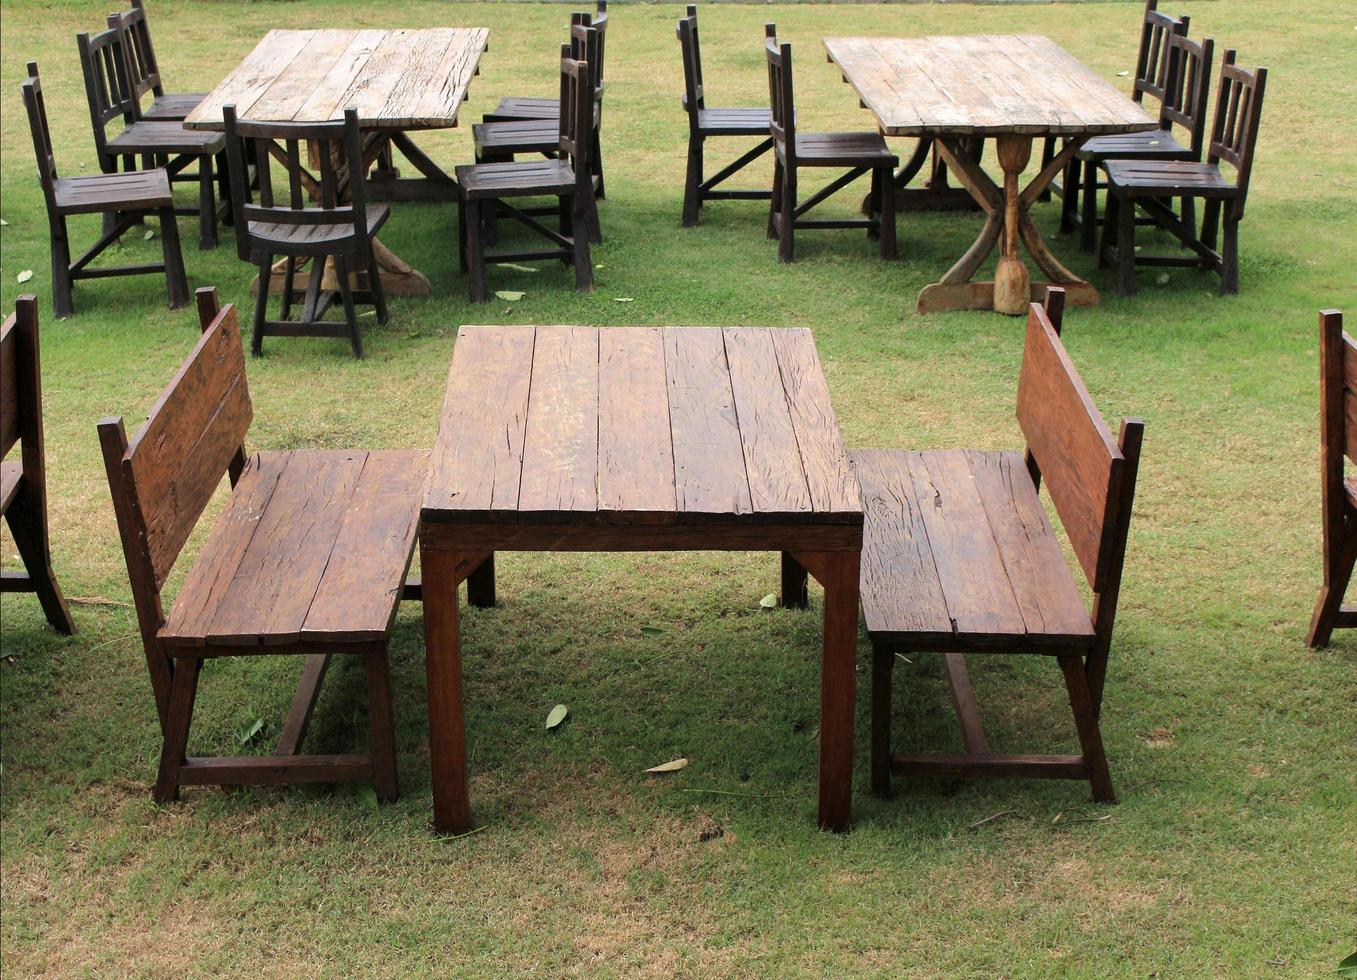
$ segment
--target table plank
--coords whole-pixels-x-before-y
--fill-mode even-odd
[[[248,118],[264,120],[295,120],[317,90],[330,84],[335,75],[336,64],[355,39],[356,32],[345,30],[314,31],[291,62],[281,69],[249,110]]]
[[[598,509],[602,514],[626,515],[628,520],[673,521],[676,512],[675,471],[668,403],[664,336],[659,328],[622,327],[599,330],[599,358]]]
[[[349,104],[346,95],[351,81],[364,71],[373,53],[389,32],[382,30],[361,30],[353,32],[346,47],[332,63],[329,76],[322,79],[291,118],[306,120],[318,120],[342,117],[345,108]]]
[[[668,397],[675,467],[676,501],[680,519],[747,519],[753,510],[722,331],[708,328],[667,327],[664,331]]]
[[[422,515],[422,520],[513,520],[518,506],[535,332],[531,327],[462,326],[458,331]]]
[[[222,109],[227,104],[235,104],[238,117],[245,118],[259,98],[305,46],[312,32],[289,30],[270,30],[256,46],[186,118],[185,125],[191,128],[223,128]]]
[[[520,515],[549,519],[597,511],[598,436],[599,428],[599,332],[592,327],[538,326],[536,330],[518,506]]]

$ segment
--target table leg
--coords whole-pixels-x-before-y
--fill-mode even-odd
[[[851,818],[859,599],[860,554],[856,552],[796,553],[795,559],[820,582],[825,591],[824,640],[822,668],[818,821],[821,828],[841,832],[851,829]]]

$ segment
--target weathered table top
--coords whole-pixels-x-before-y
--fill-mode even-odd
[[[1143,109],[1052,41],[1040,35],[981,35],[901,38],[877,37],[830,37],[823,40],[831,61],[837,64],[866,107],[874,113],[884,133],[891,136],[1035,134],[1079,136],[1152,130],[1158,125]]]
[[[530,327],[462,326],[458,333],[422,516],[425,523],[697,524],[862,525],[863,512],[811,333],[807,329],[547,326]]]
[[[342,119],[347,106],[358,109],[360,125],[370,129],[445,128],[455,126],[458,110],[489,41],[487,28],[441,28],[377,30],[272,30],[184,121],[190,128],[223,129],[222,107],[234,103],[239,118],[260,121],[319,122]]]

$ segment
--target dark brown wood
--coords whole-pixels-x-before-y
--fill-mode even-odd
[[[381,800],[395,799],[396,777],[386,653],[387,640],[413,552],[418,493],[425,481],[428,454],[418,451],[298,451],[245,455],[243,442],[252,413],[235,310],[206,289],[197,296],[202,336],[129,444],[120,418],[104,419],[98,428],[164,739],[154,797],[160,803],[176,798],[179,785],[213,783],[289,783],[372,778]],[[274,759],[186,759],[186,747],[201,660],[208,657],[291,653],[309,657]],[[297,756],[329,662],[332,653],[364,657],[373,750],[369,756]],[[232,492],[168,613],[164,613],[160,589],[223,475],[231,478]]]
[[[30,62],[21,87],[49,221],[54,313],[59,319],[74,315],[73,285],[76,280],[164,272],[170,308],[175,310],[187,302],[187,283],[181,252],[169,177],[164,169],[63,178],[58,175],[37,62]],[[90,263],[149,213],[159,217],[164,260],[160,264],[90,267]],[[67,219],[70,215],[99,213],[104,216],[103,232],[94,245],[73,261]]]
[[[181,121],[206,97],[206,93],[167,93],[164,88],[159,66],[155,53],[143,0],[131,0],[130,9],[109,16],[110,27],[115,26],[123,32],[127,53],[127,62],[135,95],[138,100],[142,118],[149,120]],[[140,102],[149,93],[153,98],[148,106]]]
[[[1061,344],[1057,327],[1062,298],[1055,292],[1046,309],[1032,303],[1018,399],[1018,415],[1028,446],[1026,457],[1016,452],[863,450],[851,454],[863,488],[866,523],[862,563],[862,603],[873,650],[872,786],[877,795],[890,795],[890,775],[1014,776],[1089,779],[1095,800],[1115,800],[1098,725],[1107,661],[1121,579],[1142,433],[1139,420],[1123,420],[1120,438],[1114,442]],[[1055,655],[1061,665],[1083,754],[1057,757],[997,755],[990,751],[963,658],[968,651]],[[896,652],[942,652],[967,753],[890,754],[891,673]],[[1087,609],[1037,491],[1043,477],[1071,546],[1093,589],[1093,610]]]
[[[0,327],[0,459],[19,444],[19,459],[0,463],[0,512],[8,526],[25,570],[7,575],[0,592],[34,592],[50,625],[61,634],[75,633],[75,624],[53,569],[48,517],[37,298],[28,294],[17,297],[15,310]]]
[[[784,604],[805,605],[807,573],[825,586],[820,822],[837,830],[849,827],[862,508],[809,331],[742,328],[619,328],[463,326],[458,334],[420,527],[436,827],[458,833],[469,827],[456,586],[465,578],[474,605],[473,578],[496,551],[772,551],[782,553]]]
[[[797,127],[790,43],[778,43],[775,24],[767,24],[764,47],[770,91],[770,130],[774,143],[774,175],[767,235],[779,241],[779,262],[790,263],[795,259],[794,237],[796,228],[866,228],[869,238],[878,238],[881,259],[896,259],[894,171],[899,162],[879,133],[801,133]],[[813,219],[802,217],[817,205],[863,175],[871,175],[868,216],[858,219]],[[798,196],[798,171],[804,168],[847,168],[845,172],[803,201]]]
[[[1320,594],[1313,613],[1307,640],[1311,647],[1318,648],[1328,645],[1334,628],[1357,625],[1357,619],[1341,606],[1357,556],[1357,507],[1344,475],[1345,458],[1354,458],[1354,440],[1357,430],[1350,422],[1357,411],[1357,343],[1344,332],[1341,311],[1325,310],[1319,313],[1320,343],[1320,449],[1322,550],[1323,564]]]

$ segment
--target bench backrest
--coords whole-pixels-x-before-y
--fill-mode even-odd
[[[32,478],[41,478],[32,472],[34,466],[41,468],[42,438],[39,343],[36,298],[29,293],[17,298],[15,311],[6,318],[0,328],[0,459],[7,455],[16,443],[20,442],[25,476]]]
[[[1064,348],[1056,328],[1045,309],[1034,303],[1030,307],[1017,401],[1017,417],[1026,440],[1035,478],[1044,479],[1073,551],[1093,592],[1115,591],[1119,583],[1137,469],[1142,423],[1137,419],[1123,420],[1120,440],[1114,439]]]
[[[679,19],[676,26],[676,33],[680,43],[683,62],[685,88],[683,100],[683,105],[690,117],[690,128],[695,130],[698,125],[698,112],[705,108],[705,100],[697,19],[697,5],[689,5],[685,16]]]
[[[1236,52],[1231,49],[1226,51],[1222,64],[1208,156],[1209,162],[1214,163],[1224,160],[1236,169],[1236,185],[1238,191],[1231,206],[1237,214],[1242,214],[1252,167],[1267,78],[1267,69],[1261,67],[1251,71],[1235,65]]]
[[[1334,559],[1343,542],[1346,513],[1345,458],[1357,461],[1357,344],[1343,329],[1342,313],[1336,309],[1319,312],[1320,342],[1320,408],[1322,515],[1324,542],[1324,559],[1327,567]]]
[[[1200,159],[1204,142],[1213,54],[1213,39],[1208,39],[1198,42],[1181,35],[1172,35],[1169,42],[1169,59],[1173,66],[1160,111],[1160,126],[1166,130],[1177,124],[1190,133],[1189,147],[1196,158]]]
[[[1132,99],[1141,104],[1146,94],[1162,101],[1169,86],[1172,64],[1169,54],[1169,39],[1174,35],[1187,35],[1190,22],[1189,17],[1174,18],[1157,10],[1157,0],[1147,0],[1146,7],[1142,18],[1141,35],[1134,75]]]

